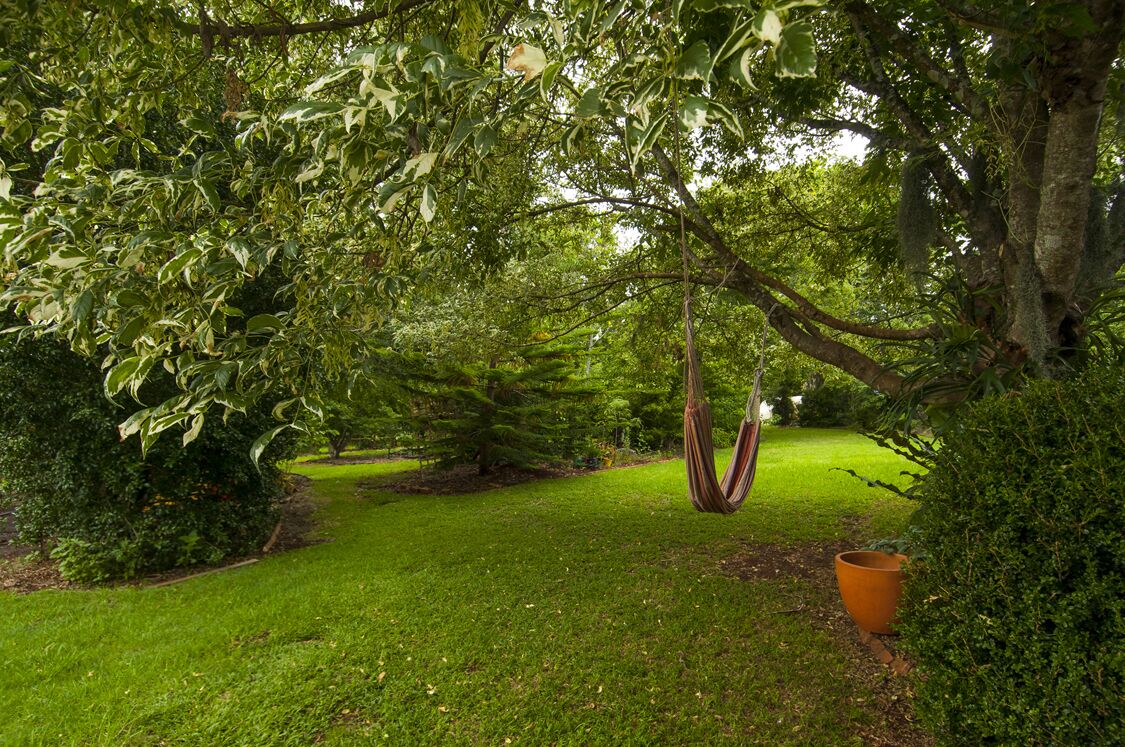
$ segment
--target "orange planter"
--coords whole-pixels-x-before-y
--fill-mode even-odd
[[[879,551],[854,551],[837,554],[835,558],[835,569],[841,596],[847,611],[860,628],[871,633],[894,634],[890,626],[894,619],[901,591],[902,577],[902,566],[908,559],[905,555],[884,553]]]

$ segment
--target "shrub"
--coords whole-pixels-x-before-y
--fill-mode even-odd
[[[881,398],[868,388],[850,383],[825,383],[820,386],[806,390],[803,394],[801,404],[797,411],[798,424],[803,427],[826,427],[857,426],[869,427],[875,423],[881,407]]]
[[[941,741],[952,744],[1081,745],[1125,743],[1125,425],[1125,372],[1093,371],[1072,383],[1037,381],[1017,396],[981,401],[948,432],[933,468],[921,486],[922,507],[917,515],[919,545],[928,557],[910,568],[900,630],[921,671],[917,706]]]
[[[249,448],[255,438],[274,424],[265,406],[246,415],[234,414],[225,423],[217,416],[208,420],[197,440],[185,448],[174,433],[168,433],[142,458],[137,438],[120,441],[115,426],[140,406],[130,401],[116,405],[104,398],[98,365],[74,354],[62,344],[48,340],[6,340],[0,341],[0,470],[9,502],[14,503],[17,530],[24,541],[55,546],[54,554],[65,577],[84,582],[127,577],[176,566],[216,561],[226,555],[248,552],[259,546],[275,521],[273,505],[280,492],[278,471],[269,464],[292,450],[293,439],[286,434],[264,454],[261,473],[250,463]],[[166,396],[174,385],[161,374],[143,391],[150,400]]]

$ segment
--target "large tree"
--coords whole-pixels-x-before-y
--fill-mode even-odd
[[[671,248],[684,249],[693,280],[732,288],[758,307],[789,344],[888,393],[949,398],[949,382],[1019,369],[1051,374],[1083,341],[1083,324],[1123,261],[1121,146],[1105,100],[1119,101],[1124,2],[993,3],[988,10],[952,0],[917,3],[907,12],[889,3],[844,2],[820,10],[813,1],[674,0],[663,7],[641,2],[447,2],[178,2],[28,3],[1,3],[3,125],[0,236],[5,249],[6,294],[39,332],[63,335],[82,352],[108,345],[107,389],[135,392],[155,364],[174,372],[183,392],[122,426],[146,442],[213,405],[242,410],[277,380],[288,384],[294,397],[277,408],[282,417],[315,403],[316,378],[337,374],[405,287],[439,261],[475,274],[521,252],[522,224],[548,212],[603,205],[660,239],[638,243],[628,282],[667,280],[674,274]],[[764,178],[767,164],[786,157],[778,140],[823,131],[853,131],[869,139],[872,165],[902,169],[904,237],[912,265],[969,290],[952,323],[886,321],[880,313],[849,320],[830,313],[782,274],[763,270],[760,249],[724,211],[723,192],[707,182]],[[965,371],[896,367],[895,348],[877,353],[861,339],[924,344],[959,339],[966,327],[977,342]],[[273,265],[288,277],[292,309],[247,319],[229,301],[238,287]],[[793,198],[793,215],[825,236],[857,227],[811,214]],[[171,119],[179,125],[155,138],[152,128]],[[818,71],[814,37],[824,50]]]

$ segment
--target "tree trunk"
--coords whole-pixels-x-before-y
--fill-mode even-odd
[[[346,449],[348,444],[348,438],[345,436],[337,436],[329,439],[328,442],[329,456],[333,459],[338,459]]]

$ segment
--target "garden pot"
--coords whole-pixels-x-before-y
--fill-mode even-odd
[[[838,554],[835,558],[835,569],[841,596],[848,613],[862,630],[872,633],[885,634],[895,634],[890,626],[895,616],[902,583],[902,566],[908,559],[905,555],[884,553],[879,551],[852,551]]]

